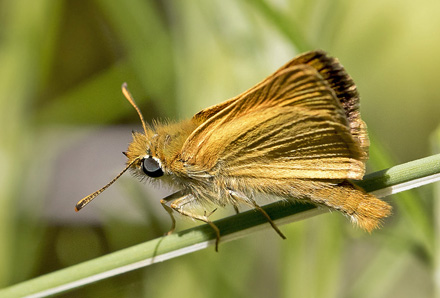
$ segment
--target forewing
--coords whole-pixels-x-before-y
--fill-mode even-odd
[[[315,69],[333,91],[338,101],[342,106],[346,115],[352,136],[362,149],[362,158],[365,162],[368,158],[369,140],[365,123],[362,121],[359,110],[359,96],[356,86],[351,78],[337,59],[329,56],[323,51],[318,50],[305,53],[296,57],[281,67],[271,75],[249,90],[242,94],[219,104],[208,108],[201,111],[194,116],[194,120],[200,123],[204,122],[213,117],[218,113],[232,105],[237,101],[239,101],[248,94],[254,92],[262,86],[273,80],[287,70],[300,65],[306,65]]]
[[[187,170],[194,173],[207,172],[214,174],[221,172],[226,175],[239,177],[267,175],[285,178],[361,179],[364,173],[363,149],[351,134],[345,112],[332,89],[315,68],[308,65],[295,65],[281,70],[218,110],[203,122],[189,137],[182,148],[181,160],[185,163]]]

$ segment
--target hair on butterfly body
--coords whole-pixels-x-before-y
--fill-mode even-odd
[[[153,182],[163,182],[180,191],[159,201],[172,218],[170,233],[175,229],[174,212],[208,223],[216,232],[216,251],[220,238],[220,230],[208,219],[216,207],[233,206],[237,212],[240,205],[245,205],[261,212],[279,235],[285,237],[268,215],[254,200],[259,195],[303,200],[340,211],[368,232],[380,226],[380,220],[390,214],[391,209],[389,205],[351,183],[349,179],[359,180],[363,178],[368,152],[369,142],[365,123],[361,119],[359,109],[359,97],[355,85],[340,63],[322,51],[312,51],[296,57],[251,89],[229,100],[203,110],[190,119],[175,123],[154,122],[151,126],[146,124],[139,109],[124,84],[122,88],[124,94],[139,114],[144,132],[133,132],[133,140],[125,153],[128,158],[126,168],[107,185],[78,202],[76,210],[81,209],[129,169],[138,177],[146,177]],[[193,206],[201,206],[205,211],[201,214],[193,210]]]

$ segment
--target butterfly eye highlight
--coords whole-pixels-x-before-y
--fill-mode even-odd
[[[163,175],[164,174],[161,168],[159,161],[150,156],[142,160],[142,169],[144,173],[150,177],[159,177]]]

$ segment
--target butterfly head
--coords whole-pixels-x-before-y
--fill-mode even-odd
[[[150,129],[147,129],[145,134],[136,132],[133,132],[133,140],[130,144],[127,151],[122,153],[128,158],[127,165],[131,164],[131,168],[137,176],[144,177],[144,175],[153,178],[158,178],[164,176],[164,170],[162,162],[160,158],[153,148],[157,147],[158,138],[158,134],[153,134]]]

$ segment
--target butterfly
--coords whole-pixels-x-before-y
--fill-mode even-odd
[[[125,83],[122,87],[124,95],[137,111],[143,126],[143,132],[133,132],[133,140],[124,154],[128,158],[126,168],[105,186],[78,202],[75,208],[77,212],[113,183],[128,169],[136,176],[154,183],[164,183],[180,190],[159,201],[172,218],[171,234],[176,227],[175,212],[210,225],[216,234],[216,251],[220,240],[220,229],[208,218],[219,207],[233,206],[238,213],[240,205],[253,208],[264,215],[275,231],[284,239],[284,235],[257,201],[258,197],[275,197],[280,199],[304,201],[336,210],[346,215],[363,229],[370,231],[380,226],[381,220],[391,213],[391,205],[364,191],[350,181],[363,179],[368,155],[369,142],[366,125],[361,118],[359,108],[359,95],[354,82],[337,59],[329,56],[323,51],[311,51],[296,57],[259,83],[243,93],[226,101],[200,111],[190,119],[179,122],[155,122],[151,125],[146,124]]]

